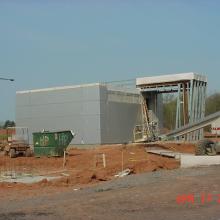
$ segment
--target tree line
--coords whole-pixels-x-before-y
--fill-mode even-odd
[[[16,125],[14,121],[8,120],[7,120],[1,125],[0,126],[1,129],[6,129],[8,127],[15,127],[15,125]]]
[[[171,130],[175,128],[176,112],[176,100],[175,96],[171,95],[169,95],[165,97],[164,106],[164,113],[163,111],[164,119],[164,127],[170,130]],[[208,115],[209,115],[218,111],[220,111],[220,93],[214,93],[206,98],[205,114]]]

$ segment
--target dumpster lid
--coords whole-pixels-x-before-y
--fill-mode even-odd
[[[73,136],[74,138],[75,134],[72,130],[58,130],[50,131],[43,129],[42,131],[38,132],[33,132],[33,134],[45,133],[46,134],[56,133],[71,132],[71,133]]]

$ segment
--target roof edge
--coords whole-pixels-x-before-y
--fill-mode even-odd
[[[196,73],[190,72],[188,73],[183,73],[173,74],[161,75],[153,76],[138,78],[136,80],[136,86],[146,85],[159,84],[176,82],[180,81],[195,80],[205,82],[207,82],[207,77],[204,75]]]
[[[40,92],[55,91],[69,89],[82,88],[84,87],[99,86],[102,84],[100,83],[92,83],[88,84],[77,85],[67,86],[62,86],[54,87],[46,88],[38,89],[28,90],[20,91],[16,91],[16,94],[34,93]]]

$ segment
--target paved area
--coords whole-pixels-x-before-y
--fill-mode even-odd
[[[220,165],[220,155],[210,156],[206,155],[202,156],[188,155],[181,155],[181,166],[182,168],[195,167],[201,166],[216,165]]]

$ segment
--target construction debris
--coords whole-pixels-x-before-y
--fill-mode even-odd
[[[122,171],[115,175],[115,177],[123,177],[131,174],[132,172],[132,170],[130,169],[126,169]]]
[[[160,147],[150,147],[146,148],[146,151],[149,153],[158,155],[166,157],[173,158],[180,160],[182,154],[183,155],[192,155],[194,154],[189,154],[185,153],[177,152],[171,150],[167,150]]]

